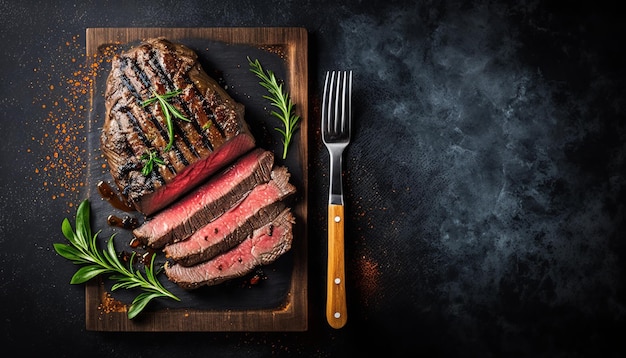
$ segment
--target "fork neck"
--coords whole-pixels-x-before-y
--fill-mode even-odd
[[[334,205],[344,205],[342,183],[342,152],[338,150],[329,150],[330,158],[330,173],[329,196],[329,204]]]

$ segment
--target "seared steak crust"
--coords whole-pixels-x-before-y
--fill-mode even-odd
[[[162,38],[148,40],[124,53],[116,56],[112,61],[112,69],[107,79],[105,98],[106,113],[101,136],[101,148],[115,182],[123,195],[142,213],[151,215],[171,203],[206,178],[254,147],[255,142],[244,119],[244,107],[233,100],[215,80],[208,76],[198,63],[196,54],[190,49]],[[178,90],[182,92],[168,101],[184,115],[190,122],[172,118],[174,141],[171,149],[166,150],[170,139],[165,114],[157,102],[143,107],[142,102],[157,94],[161,95]],[[141,171],[145,163],[141,156],[153,152],[165,165],[155,165],[153,171],[146,177]]]

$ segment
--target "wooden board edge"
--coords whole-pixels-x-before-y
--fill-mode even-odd
[[[106,43],[125,43],[131,40],[140,40],[157,36],[166,36],[172,40],[204,36],[210,36],[212,40],[234,44],[249,44],[258,45],[287,43],[290,42],[306,41],[308,33],[305,28],[297,27],[232,27],[212,28],[208,27],[200,28],[186,28],[182,27],[176,28],[143,27],[127,28],[102,27],[96,27],[92,28],[86,28],[86,46],[88,52],[97,48],[98,43],[102,40]]]

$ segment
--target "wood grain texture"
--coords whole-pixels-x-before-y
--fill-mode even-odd
[[[328,208],[328,253],[326,318],[330,326],[337,329],[343,327],[347,321],[347,307],[345,282],[344,225],[344,206],[331,204]]]
[[[96,279],[86,284],[86,330],[107,331],[306,331],[308,326],[307,232],[308,150],[308,56],[307,30],[301,28],[87,28],[86,33],[86,50],[88,59],[93,58],[105,46],[112,44],[125,44],[142,40],[148,38],[162,36],[174,41],[181,39],[198,39],[222,42],[228,44],[243,44],[261,47],[278,45],[285,50],[285,59],[287,82],[287,89],[296,106],[297,113],[301,118],[297,144],[297,148],[291,148],[301,162],[302,173],[297,174],[303,179],[293,211],[299,221],[294,232],[294,242],[291,250],[293,254],[293,270],[288,294],[284,303],[278,307],[267,309],[245,309],[219,310],[191,308],[174,309],[170,308],[154,311],[142,312],[141,316],[133,320],[129,320],[124,309],[112,312],[103,309],[103,303],[108,293],[104,285]]]

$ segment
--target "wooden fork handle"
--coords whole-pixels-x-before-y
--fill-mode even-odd
[[[327,275],[327,291],[326,314],[327,320],[331,327],[336,328],[341,328],[347,323],[347,309],[345,283],[344,239],[344,206],[340,205],[330,204],[328,208],[328,252]]]

